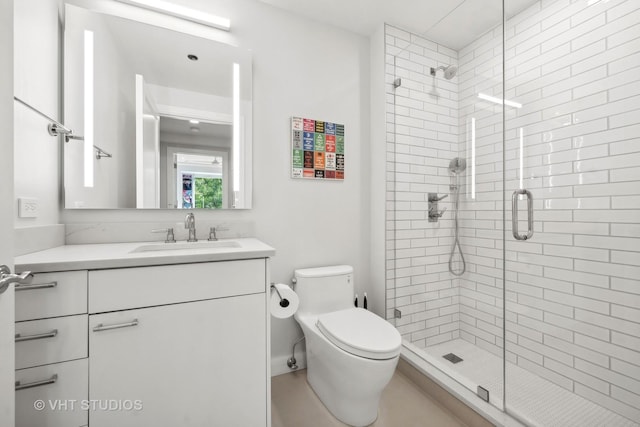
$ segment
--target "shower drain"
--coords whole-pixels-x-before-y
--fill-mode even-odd
[[[442,357],[454,364],[461,362],[463,359],[456,355],[452,353],[450,353],[445,355]]]

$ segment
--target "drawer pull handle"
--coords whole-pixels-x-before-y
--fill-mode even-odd
[[[16,391],[42,386],[56,383],[58,379],[58,375],[54,374],[51,378],[45,380],[37,381],[29,383],[21,384],[21,382],[16,380],[15,385],[15,389]]]
[[[57,286],[57,282],[55,280],[54,282],[38,284],[19,284],[15,286],[14,290],[17,291],[23,291],[40,289],[49,288],[53,288]]]
[[[58,333],[58,329],[55,329],[49,332],[39,334],[27,335],[15,334],[15,342],[20,342],[47,338],[51,338],[56,337]]]
[[[99,324],[95,327],[93,329],[94,332],[98,332],[103,331],[116,329],[136,326],[139,324],[138,319],[134,319],[133,321],[125,323],[111,325],[107,325]]]

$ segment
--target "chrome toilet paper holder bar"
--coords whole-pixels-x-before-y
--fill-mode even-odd
[[[277,288],[274,283],[271,283],[270,288],[275,290],[277,294],[280,299],[280,301],[279,305],[284,308],[288,307],[290,303],[288,299],[282,297],[282,296]]]

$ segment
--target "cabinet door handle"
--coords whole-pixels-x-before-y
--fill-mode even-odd
[[[54,374],[51,378],[44,380],[37,381],[29,383],[21,384],[21,382],[16,380],[15,385],[15,390],[17,391],[46,385],[51,384],[57,383],[58,375]]]
[[[14,288],[15,291],[23,291],[40,289],[49,288],[53,288],[57,286],[57,282],[55,280],[54,282],[38,284],[17,284]]]
[[[138,319],[135,319],[130,322],[118,324],[110,325],[103,325],[102,323],[95,326],[93,329],[94,332],[97,332],[109,330],[130,327],[137,326],[139,322],[138,323]]]
[[[15,342],[19,342],[48,338],[52,338],[56,336],[57,336],[58,331],[59,330],[55,329],[54,330],[44,333],[29,335],[27,335],[15,334]]]

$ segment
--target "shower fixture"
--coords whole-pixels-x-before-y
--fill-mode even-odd
[[[456,174],[456,176],[462,172],[466,169],[466,160],[462,158],[457,157],[453,159],[452,159],[449,164],[449,171],[454,174]]]
[[[444,71],[444,77],[448,80],[452,79],[457,73],[457,67],[452,65],[447,65],[449,66],[440,66],[436,68],[431,67],[430,72],[431,76],[436,76],[436,72],[441,69]]]
[[[454,240],[452,246],[448,265],[449,267],[449,271],[456,276],[460,276],[466,271],[466,264],[459,240],[459,219],[458,221],[460,188],[459,178],[461,173],[465,171],[466,167],[466,160],[460,157],[456,157],[450,161],[448,169],[451,175],[451,179],[450,190],[452,191],[454,228]],[[462,265],[460,270],[454,270],[453,259],[457,246],[460,256]]]

